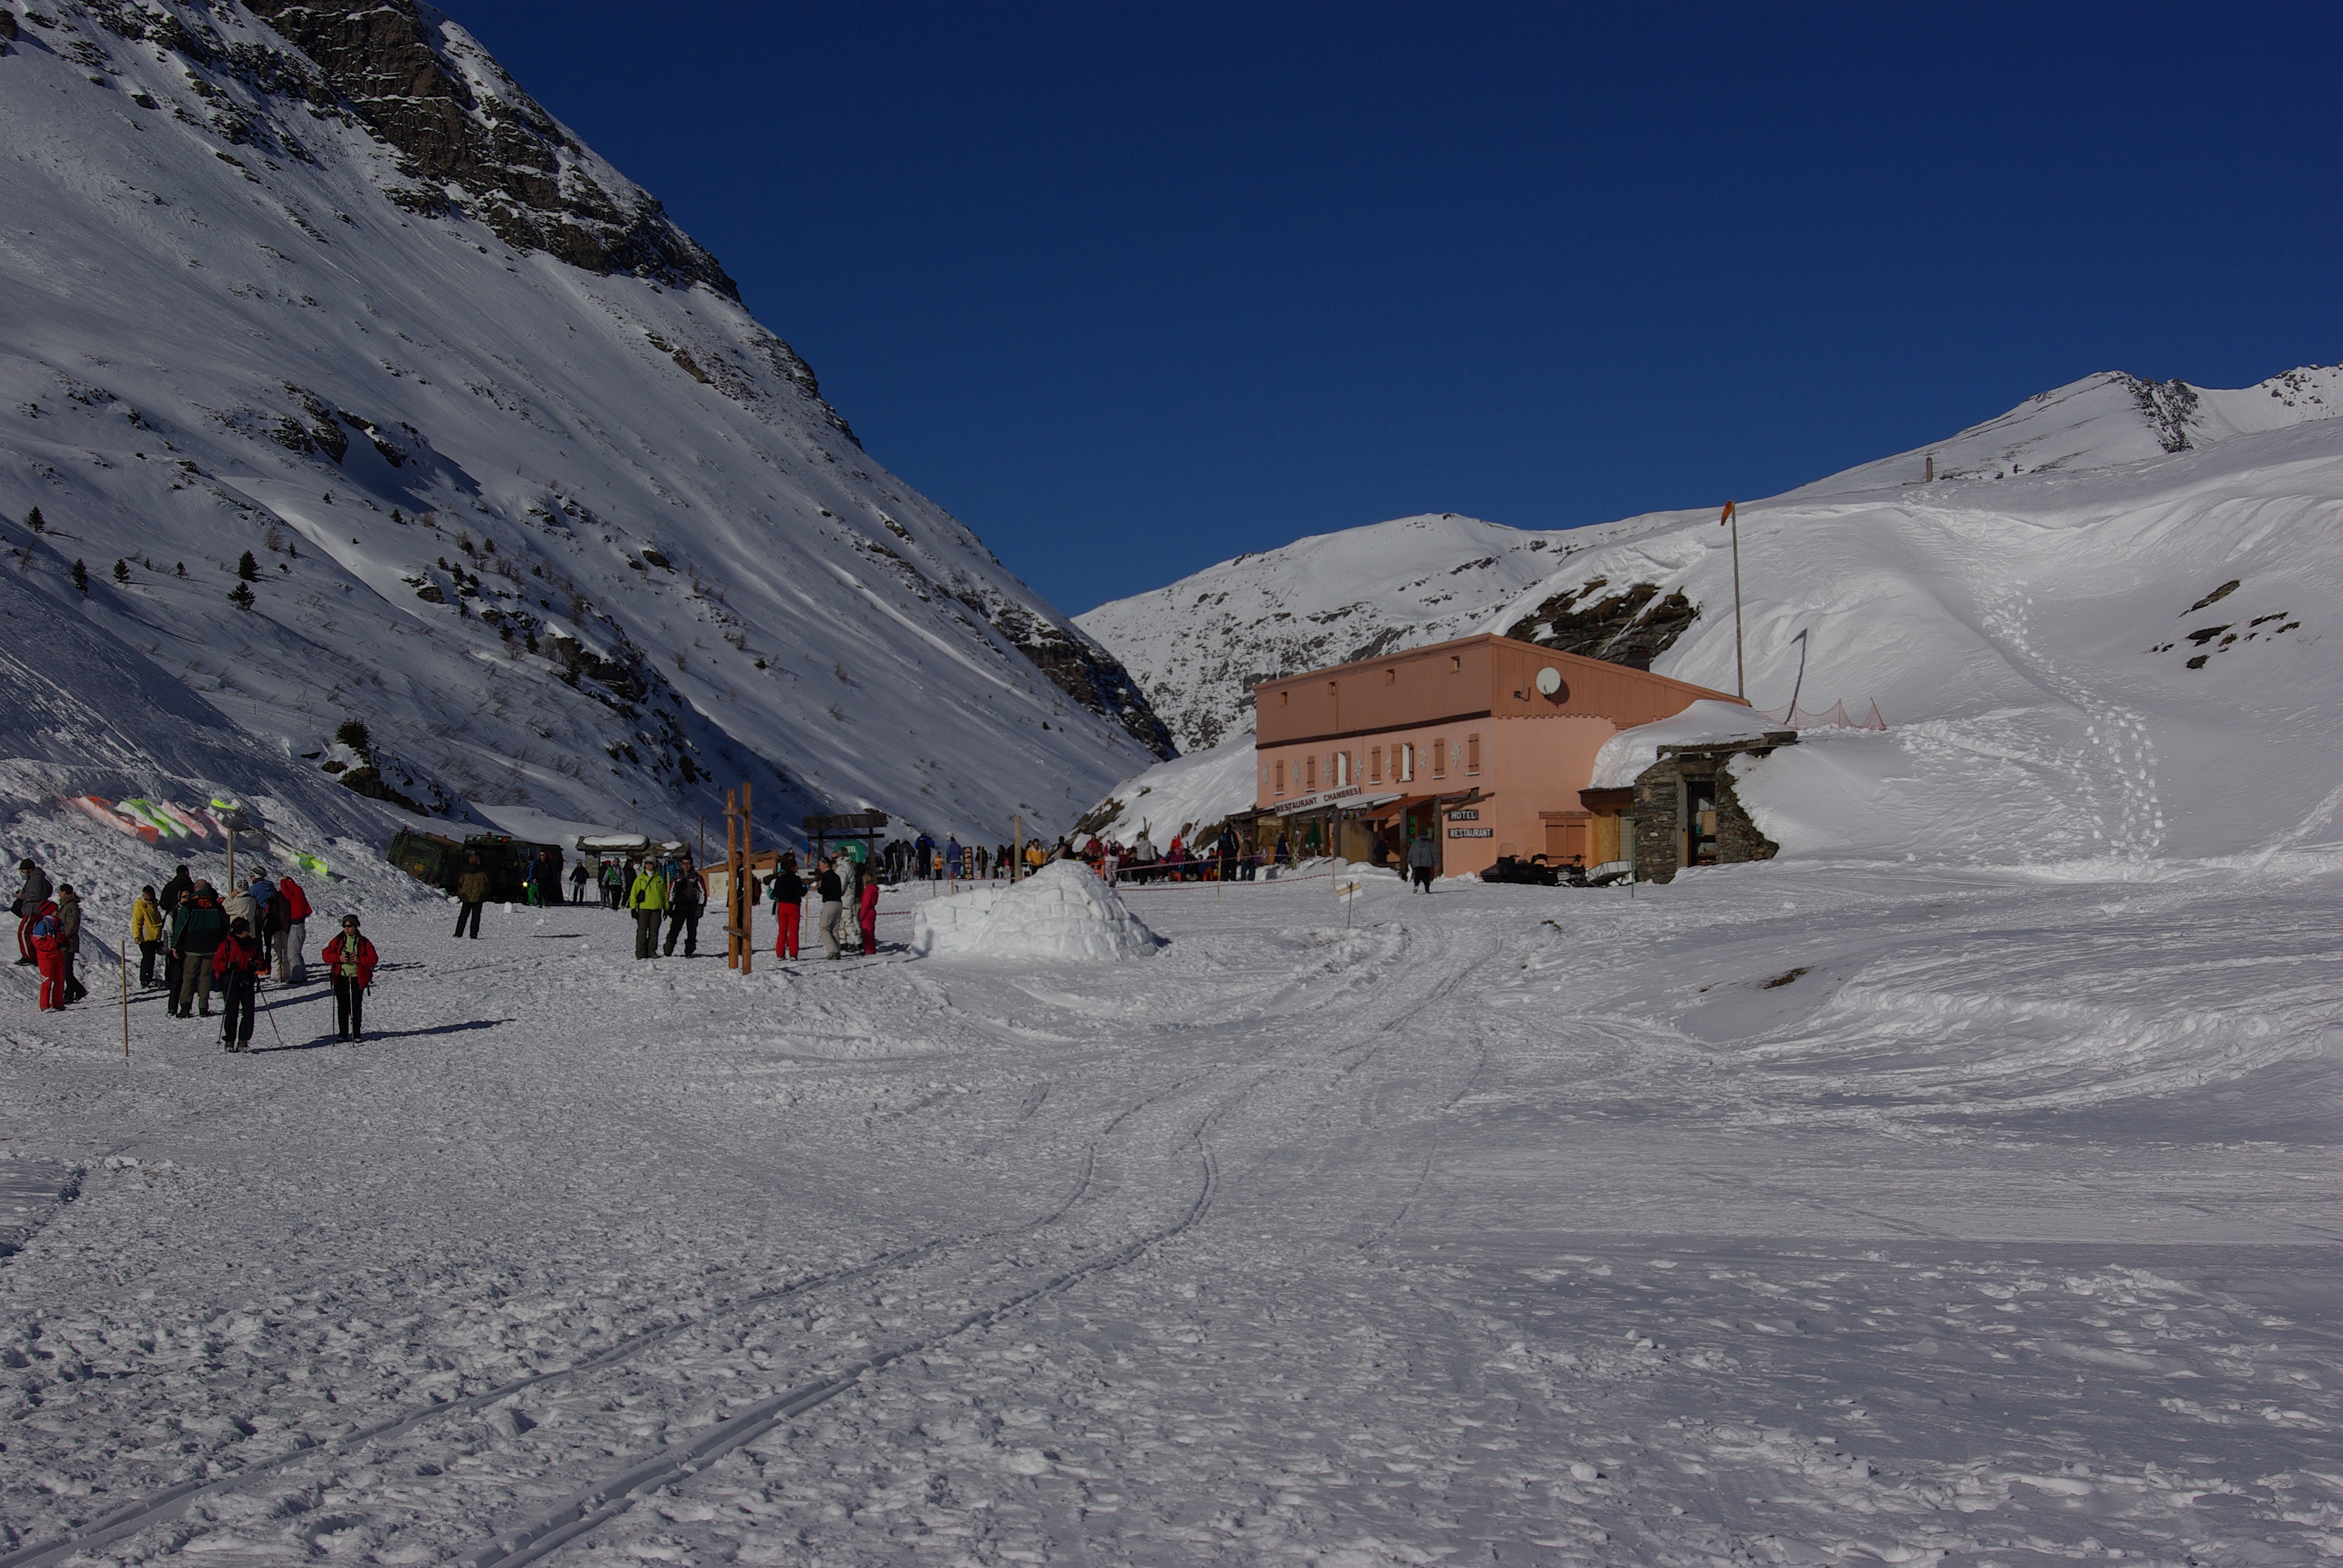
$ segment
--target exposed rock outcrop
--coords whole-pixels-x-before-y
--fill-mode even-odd
[[[737,301],[738,286],[714,257],[673,226],[658,201],[645,195],[617,197],[590,172],[585,149],[470,40],[409,0],[248,0],[251,9],[317,63],[328,86],[380,137],[402,155],[401,173],[429,194],[451,185],[463,190],[482,219],[508,244],[544,253],[596,274],[627,273],[680,287],[700,283]]]
[[[1505,629],[1506,636],[1641,669],[1648,669],[1654,658],[1672,646],[1698,617],[1699,610],[1680,589],[1663,594],[1658,585],[1645,581],[1595,598],[1609,583],[1598,576],[1577,588],[1559,591]]]

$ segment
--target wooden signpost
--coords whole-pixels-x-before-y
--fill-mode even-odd
[[[753,912],[756,900],[755,885],[749,870],[752,796],[752,786],[745,781],[737,791],[727,791],[725,814],[727,839],[726,889],[727,909],[728,966],[746,976],[751,972]]]

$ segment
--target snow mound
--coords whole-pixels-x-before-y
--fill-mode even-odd
[[[917,910],[910,950],[924,956],[958,956],[1072,961],[1116,961],[1150,956],[1164,942],[1130,912],[1117,894],[1078,861],[1060,861],[1050,864],[1021,883],[980,889],[921,904]]]
[[[1625,788],[1657,760],[1660,747],[1705,744],[1761,738],[1768,730],[1781,729],[1764,715],[1737,703],[1704,699],[1666,719],[1622,730],[1606,741],[1597,754],[1590,786],[1595,789]]]

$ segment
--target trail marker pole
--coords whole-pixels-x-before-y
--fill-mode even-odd
[[[1736,694],[1745,701],[1745,671],[1743,648],[1743,622],[1741,577],[1738,551],[1737,510],[1735,503],[1728,500],[1720,518],[1720,525],[1729,525],[1732,535],[1733,575],[1734,582],[1736,666]]]
[[[741,787],[741,840],[738,870],[730,883],[733,897],[738,902],[740,948],[739,972],[745,978],[751,973],[753,948],[753,880],[749,873],[750,843],[752,834],[753,783],[745,779]]]
[[[1795,729],[1795,717],[1798,697],[1801,691],[1808,648],[1808,629],[1802,629],[1794,639],[1801,645],[1801,658],[1791,702],[1785,722],[1790,729]]]
[[[1011,869],[1011,881],[1014,883],[1021,880],[1025,873],[1024,837],[1021,814],[1013,817],[1015,850]]]
[[[117,953],[120,960],[121,1006],[124,1053],[126,1062],[130,1059],[129,1017],[127,1003],[127,943]]]

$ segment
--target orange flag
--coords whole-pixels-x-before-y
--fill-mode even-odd
[[[1724,526],[1732,520],[1735,513],[1735,503],[1728,500],[1719,519],[1720,526]]]

